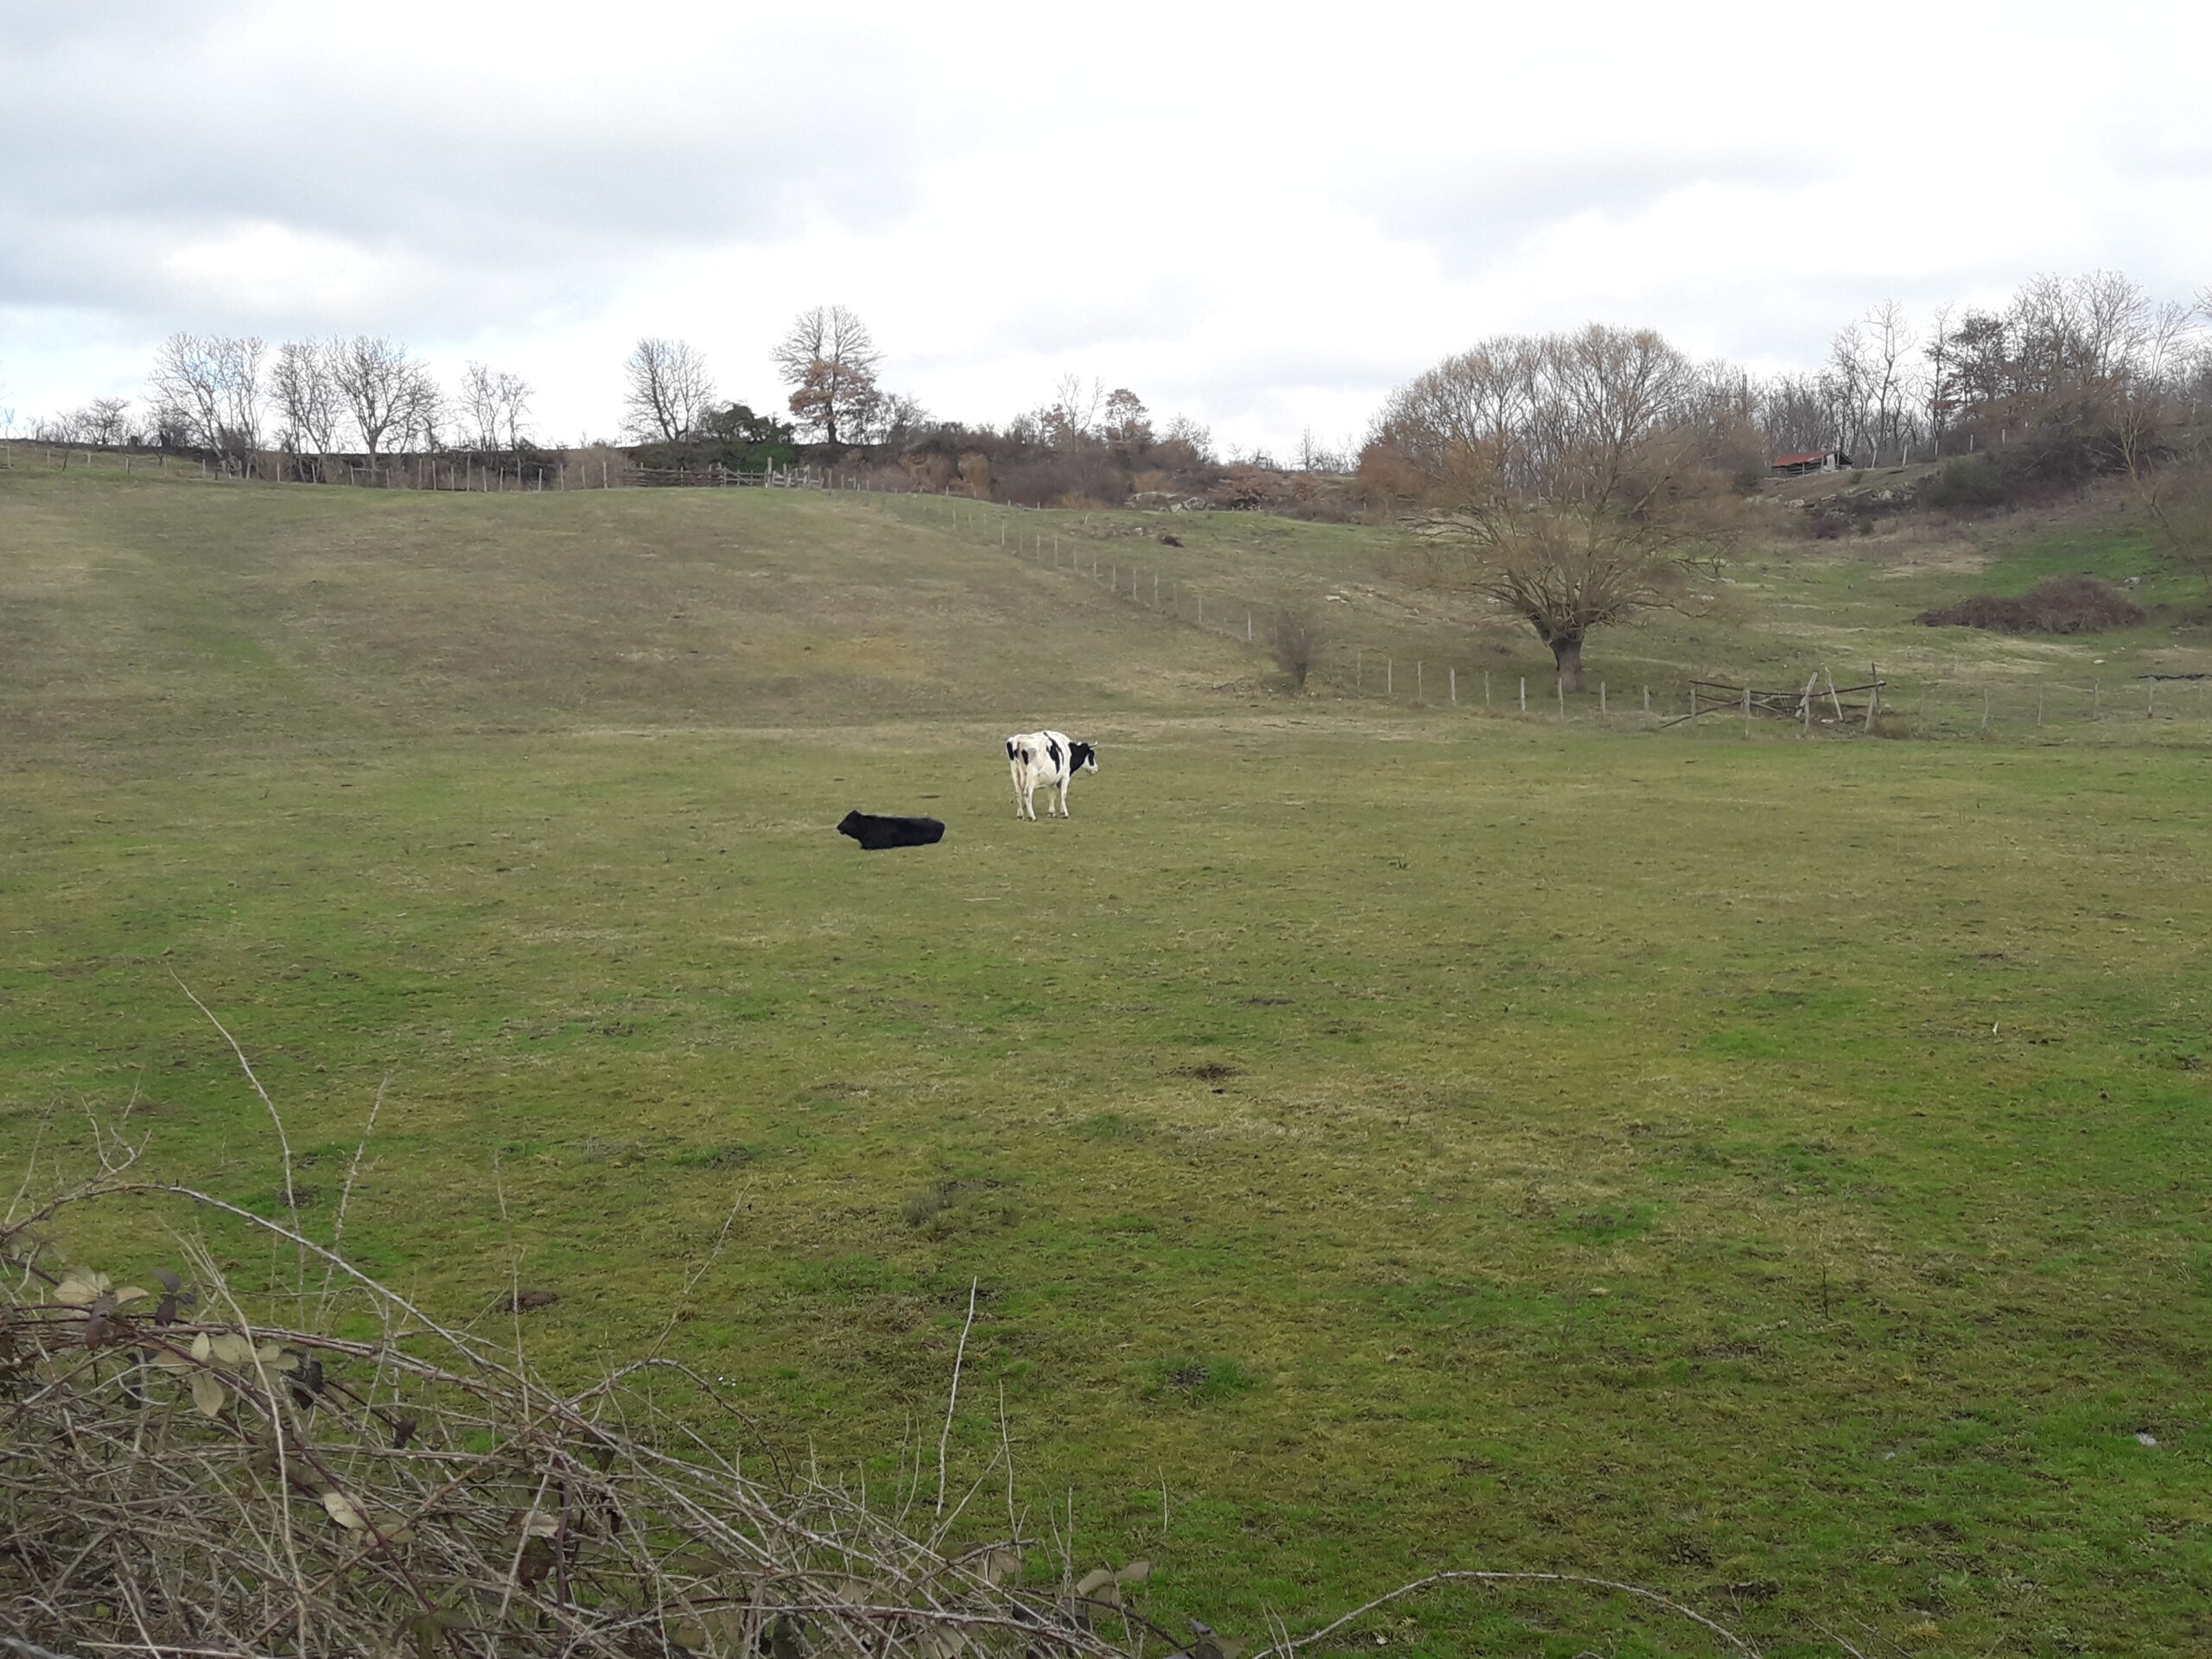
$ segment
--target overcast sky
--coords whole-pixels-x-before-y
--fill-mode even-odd
[[[1770,368],[1815,360],[1833,331],[1879,299],[1989,301],[2036,272],[2121,269],[2166,298],[2212,284],[2212,8],[2196,4],[1649,5],[1178,5],[597,3],[397,0],[358,8],[233,0],[0,0],[0,404],[23,419],[103,395],[139,395],[154,346],[170,331],[391,334],[453,372],[472,356],[531,380],[540,433],[562,441],[615,429],[621,357],[641,333],[680,336],[704,349],[727,395],[779,406],[767,351],[801,307],[841,302],[861,314],[886,353],[885,381],[944,416],[992,422],[1040,403],[1069,372],[1134,388],[1158,413],[1186,412],[1236,448],[1355,435],[1389,386],[1484,334],[1603,321],[1659,327],[1688,349]]]

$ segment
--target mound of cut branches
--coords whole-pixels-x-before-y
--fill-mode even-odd
[[[766,1656],[1103,1656],[1127,1649],[1131,1625],[1120,1618],[1121,1585],[1145,1576],[1144,1563],[1034,1588],[1020,1584],[1027,1543],[1015,1531],[980,1538],[963,1502],[930,1503],[918,1471],[888,1514],[766,1453],[741,1463],[657,1402],[651,1385],[714,1406],[712,1384],[671,1360],[647,1357],[579,1392],[557,1393],[532,1375],[514,1348],[450,1329],[303,1239],[287,1234],[305,1270],[288,1320],[249,1311],[202,1249],[142,1287],[60,1266],[40,1236],[51,1206],[0,1233],[9,1281],[0,1314],[0,1626],[58,1647],[148,1654]],[[116,1180],[72,1196],[78,1202],[178,1190]],[[239,1212],[202,1194],[187,1202]]]
[[[2036,632],[2062,635],[2101,632],[2141,624],[2146,613],[2120,592],[2092,576],[2075,576],[2045,581],[2018,596],[1971,595],[1948,607],[1923,613],[1915,620],[1927,626],[1962,626],[2008,633]]]
[[[519,1316],[533,1301],[517,1284],[496,1305],[500,1337],[450,1325],[349,1263],[340,1249],[354,1180],[348,1175],[327,1245],[208,1193],[139,1177],[139,1148],[95,1122],[96,1169],[43,1202],[18,1197],[0,1233],[0,1659],[129,1655],[151,1659],[1235,1659],[1203,1624],[1182,1643],[1147,1621],[1126,1598],[1151,1572],[1143,1560],[1079,1573],[1063,1536],[1054,1548],[1026,1536],[1004,1432],[988,1468],[949,1491],[946,1458],[961,1375],[957,1357],[931,1483],[925,1449],[908,1449],[892,1491],[863,1493],[785,1460],[710,1380],[662,1353],[676,1316],[645,1352],[582,1389],[556,1389],[525,1360]],[[1570,1573],[1446,1571],[1395,1590],[1300,1639],[1277,1625],[1255,1659],[1285,1659],[1400,1598],[1452,1581],[1575,1586],[1628,1597],[1695,1624],[1738,1654],[1751,1648],[1703,1615],[1645,1588]],[[177,1262],[131,1284],[68,1260],[54,1240],[59,1224],[93,1206],[109,1211],[100,1235]],[[247,1291],[215,1261],[204,1227],[255,1231],[276,1244],[279,1262],[264,1288]],[[984,1491],[1006,1493],[1007,1514],[985,1518],[973,1501]],[[286,1147],[283,1122],[239,1052],[241,1066]]]

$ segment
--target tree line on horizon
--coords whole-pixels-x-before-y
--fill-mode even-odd
[[[642,338],[626,360],[622,430],[638,465],[753,470],[798,457],[865,464],[896,485],[1039,506],[1205,504],[1343,518],[1424,512],[1444,530],[1427,551],[1424,579],[1526,620],[1553,653],[1564,689],[1579,689],[1588,634],[1652,609],[1697,610],[1715,599],[1714,576],[1777,455],[1826,454],[1851,467],[1950,457],[1940,474],[1912,486],[1916,505],[1973,510],[2050,496],[2113,475],[2137,480],[2146,516],[2181,563],[2212,572],[2212,352],[2202,332],[2212,290],[2191,305],[2158,302],[2123,275],[2037,277],[1998,308],[1938,310],[1923,332],[1891,301],[1838,332],[1819,369],[1759,377],[1728,362],[1694,360],[1656,331],[1592,324],[1573,332],[1494,336],[1445,359],[1389,394],[1355,456],[1324,452],[1307,434],[1294,467],[1257,453],[1222,461],[1205,429],[1179,416],[1158,425],[1135,391],[1066,375],[1046,401],[999,427],[942,420],[880,384],[881,353],[861,318],[842,306],[816,306],[798,317],[772,352],[788,420],[721,398],[703,353],[678,339]],[[521,454],[531,443],[529,385],[473,360],[451,395],[404,345],[376,337],[283,342],[178,334],[157,354],[143,423],[153,442],[240,458],[272,450],[316,478],[348,441],[369,459],[454,446]],[[105,398],[45,435],[110,443],[137,435],[126,402]],[[1342,474],[1325,493],[1294,480]]]
[[[2204,307],[2155,302],[2124,276],[2099,272],[2071,279],[2038,276],[1996,308],[1941,308],[1922,330],[1891,300],[1839,331],[1818,368],[1759,377],[1725,361],[1694,362],[1670,345],[1643,365],[1652,422],[1709,427],[1713,448],[1745,469],[1783,454],[1834,451],[1859,464],[1883,464],[1996,441],[2042,424],[2043,410],[2077,404],[2075,424],[2120,394],[2133,400],[2112,437],[2123,453],[2135,444],[2144,408],[2207,374],[2197,322]],[[805,444],[880,452],[920,446],[1007,458],[1031,486],[1020,492],[1085,495],[1220,461],[1206,429],[1179,416],[1155,432],[1134,391],[1068,375],[1042,404],[999,425],[939,419],[880,382],[881,354],[862,320],[843,305],[802,312],[771,353],[788,397],[780,416],[721,398],[704,353],[681,339],[641,338],[625,362],[620,436],[632,444],[702,451]],[[268,343],[256,336],[175,334],[160,347],[142,401],[111,397],[29,423],[27,435],[52,442],[138,442],[237,457],[264,451],[311,457],[465,449],[514,453],[539,442],[530,416],[535,390],[518,375],[471,360],[449,390],[404,342],[370,334]],[[1451,356],[1389,393],[1357,449],[1318,444],[1308,429],[1294,456],[1233,454],[1229,461],[1277,472],[1361,472],[1370,493],[1433,497],[1481,446],[1520,423],[1531,453],[1560,440],[1542,431],[1560,399],[1595,409],[1563,335],[1499,335]],[[1119,467],[1101,460],[1148,441],[1170,448]]]

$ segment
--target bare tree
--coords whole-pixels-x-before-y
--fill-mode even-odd
[[[1069,373],[1059,379],[1052,399],[1036,411],[1034,417],[1042,442],[1053,448],[1067,448],[1090,438],[1107,395],[1102,381],[1095,378],[1086,386],[1081,376]]]
[[[151,379],[157,404],[183,417],[191,441],[209,450],[241,459],[260,448],[264,342],[256,336],[198,336],[181,332],[171,336],[159,350]]]
[[[1153,438],[1153,429],[1147,407],[1134,391],[1125,387],[1115,389],[1106,398],[1100,417],[1102,435],[1110,442],[1135,448],[1149,444]]]
[[[327,475],[329,458],[338,446],[338,431],[345,417],[346,402],[335,374],[337,341],[310,340],[285,342],[280,346],[271,373],[271,390],[283,428],[281,441],[296,453],[315,456],[318,475]]]
[[[1687,359],[1654,332],[1592,326],[1571,334],[1492,339],[1442,363],[1391,394],[1370,437],[1370,448],[1385,451],[1410,467],[1430,500],[1447,505],[1504,490],[1605,511],[1636,493],[1637,474],[1656,438],[1694,428],[1700,413],[1699,375]]]
[[[1705,375],[1656,333],[1591,326],[1573,334],[1493,339],[1452,359],[1391,394],[1362,460],[1362,471],[1447,510],[1445,524],[1460,533],[1438,552],[1434,578],[1523,618],[1549,649],[1567,689],[1580,689],[1583,645],[1589,632],[1655,608],[1692,608],[1702,600],[1713,540],[1726,522]]]
[[[84,425],[85,411],[79,409],[62,411],[33,420],[30,435],[36,441],[52,443],[81,443],[87,441]]]
[[[1285,594],[1271,607],[1266,639],[1270,656],[1294,688],[1304,689],[1323,649],[1331,642],[1332,633],[1326,605],[1308,594]]]
[[[1178,414],[1171,417],[1161,435],[1162,444],[1181,446],[1192,462],[1210,463],[1214,460],[1215,453],[1211,428],[1192,418]]]
[[[472,359],[463,374],[460,403],[461,413],[468,425],[467,440],[481,449],[519,449],[524,423],[534,390],[518,375],[504,371],[494,371]]]
[[[112,447],[126,443],[130,440],[129,399],[116,397],[94,398],[81,412],[80,419],[90,442],[104,446]]]
[[[1917,343],[1900,303],[1890,299],[1871,308],[1860,323],[1838,335],[1832,357],[1837,372],[1851,389],[1857,441],[1862,441],[1872,462],[1891,449],[1900,450],[1918,432],[1913,416],[1915,387],[1907,365]]]
[[[929,426],[931,419],[926,409],[915,398],[900,393],[884,394],[879,400],[869,440],[895,445],[907,444],[922,435]]]
[[[411,356],[405,346],[387,338],[359,336],[332,343],[330,371],[347,413],[370,460],[372,474],[378,458],[397,442],[402,444],[435,422],[442,398],[427,365]]]
[[[880,394],[875,376],[881,357],[861,319],[842,305],[817,306],[799,315],[772,354],[780,376],[791,391],[788,406],[801,427],[830,445],[861,441],[880,417]]]
[[[1955,355],[1950,317],[1952,308],[1948,304],[1937,308],[1932,315],[1929,338],[1922,351],[1928,370],[1922,382],[1929,436],[1936,454],[1941,455],[1943,435],[1956,403],[1953,359]]]
[[[2157,535],[2176,565],[2212,585],[2212,465],[2200,454],[2164,469],[2145,499]]]
[[[640,338],[624,365],[626,385],[624,404],[626,433],[641,442],[677,442],[693,433],[714,401],[715,387],[703,354],[686,342],[655,337]]]

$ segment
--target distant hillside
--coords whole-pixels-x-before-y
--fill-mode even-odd
[[[1327,633],[1308,707],[1347,698],[1375,712],[1423,699],[1499,708],[1552,696],[1549,659],[1529,628],[1457,597],[1412,527],[1310,524],[1252,512],[1039,512],[863,492],[671,490],[468,495],[165,480],[100,472],[0,474],[0,728],[16,742],[98,732],[151,740],[216,730],[251,740],[276,702],[319,706],[318,728],[338,732],[610,725],[762,728],[924,715],[1007,726],[1221,709],[1239,699],[1281,697],[1265,644],[1271,608],[1286,601],[1315,608]],[[1724,609],[1702,620],[1663,614],[1592,636],[1590,695],[1673,707],[1692,676],[1795,684],[1821,667],[1840,675],[1875,664],[1896,682],[2121,682],[2137,674],[2212,672],[2196,585],[2169,575],[2116,494],[2089,494],[2061,507],[1980,515],[1864,512],[1833,539],[1811,533],[1830,497],[1893,492],[1911,475],[1872,473],[1777,486],[1726,569]],[[2061,639],[1918,626],[1921,613],[2082,572],[2126,583],[2147,620],[2120,633]]]
[[[11,740],[66,738],[79,728],[156,735],[218,728],[251,735],[271,701],[325,704],[329,729],[597,723],[766,725],[931,714],[1032,724],[1068,709],[1178,702],[1251,675],[1252,655],[1240,644],[1177,626],[942,527],[904,523],[855,495],[731,490],[476,495],[161,481],[75,473],[0,475],[0,716]]]

